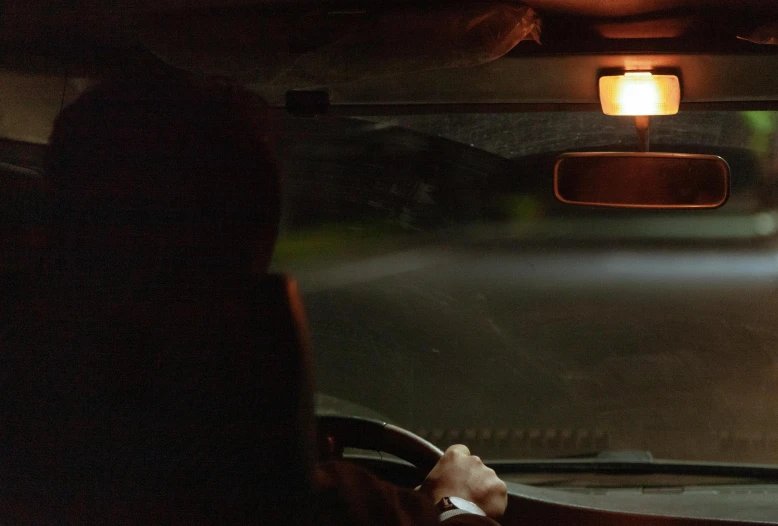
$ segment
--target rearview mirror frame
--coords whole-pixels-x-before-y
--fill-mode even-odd
[[[731,180],[731,170],[725,159],[715,155],[648,152],[569,152],[561,155],[557,160],[554,167],[554,193],[557,200],[565,204],[603,208],[646,209],[682,210],[686,209],[703,210],[715,209],[725,205],[730,196]],[[722,169],[724,195],[720,200],[706,204],[689,203],[685,204],[661,204],[653,203],[649,204],[593,202],[568,199],[560,193],[560,166],[568,159],[582,157],[613,158],[620,158],[661,159],[713,161],[717,163]]]

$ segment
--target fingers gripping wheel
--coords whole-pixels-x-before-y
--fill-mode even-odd
[[[432,469],[444,453],[431,443],[415,434],[396,426],[377,420],[354,417],[332,416],[317,416],[319,459],[326,460],[342,457],[344,448],[350,447],[368,450],[382,451],[396,456],[413,464],[426,473]]]

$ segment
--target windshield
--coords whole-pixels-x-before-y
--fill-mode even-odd
[[[637,149],[634,120],[587,112],[417,115],[346,118],[284,118],[279,148],[285,172],[285,216],[273,266],[296,277],[306,302],[314,346],[318,410],[387,419],[443,446],[462,441],[483,458],[545,458],[607,450],[650,450],[656,458],[778,463],[778,272],[776,190],[778,167],[778,112],[692,112],[652,119],[651,150],[713,154],[725,157],[732,169],[732,196],[726,205],[714,211],[635,211],[583,209],[555,202],[552,187],[553,164],[562,151]]]

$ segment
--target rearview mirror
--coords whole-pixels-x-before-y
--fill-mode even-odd
[[[718,156],[710,155],[664,153],[587,153],[564,153],[556,162],[554,174],[554,189],[557,199],[563,203],[607,207],[636,208],[687,208],[706,209],[719,207],[728,200],[730,185],[730,169],[725,160]]]

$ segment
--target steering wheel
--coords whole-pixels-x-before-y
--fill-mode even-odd
[[[319,459],[324,460],[342,458],[344,448],[349,447],[367,450],[381,451],[393,455],[414,465],[426,474],[433,468],[443,454],[441,450],[430,442],[407,430],[379,420],[348,416],[318,415],[317,418]]]

